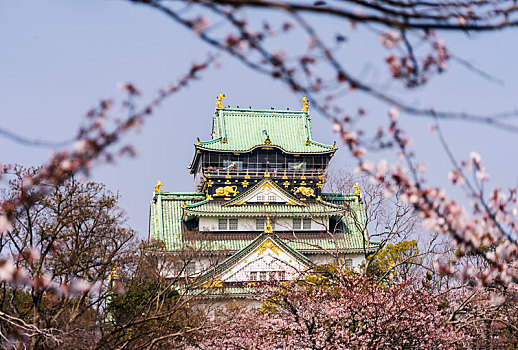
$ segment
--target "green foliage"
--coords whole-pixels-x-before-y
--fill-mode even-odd
[[[158,305],[163,311],[169,309],[175,304],[178,297],[178,292],[173,289],[163,291],[164,286],[157,280],[145,277],[134,277],[126,284],[124,293],[119,294],[115,294],[111,296],[107,306],[107,312],[112,316],[114,323],[125,323],[130,321],[130,319],[139,316],[143,313],[154,312]]]
[[[404,276],[408,275],[410,268],[413,264],[420,264],[422,259],[419,256],[419,250],[417,245],[417,241],[413,240],[408,241],[404,241],[394,244],[388,244],[382,249],[375,254],[369,256],[370,262],[368,270],[368,273],[381,277],[385,276],[391,272],[403,274]]]
[[[184,296],[180,295],[171,282],[164,278],[143,263],[133,276],[124,283],[124,292],[120,294],[112,293],[107,303],[107,320],[111,322],[107,329],[111,329],[99,342],[102,346],[116,348],[123,345],[129,348],[138,348],[150,342],[168,348],[165,344],[173,338],[177,341],[193,342],[198,335],[195,331],[204,319],[203,313],[191,308],[189,303]],[[122,284],[122,280],[116,280],[115,284]]]

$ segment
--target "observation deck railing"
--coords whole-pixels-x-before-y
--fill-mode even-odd
[[[292,169],[288,168],[256,169],[215,168],[210,167],[206,167],[202,169],[205,176],[211,176],[222,177],[228,175],[234,177],[246,177],[248,176],[252,178],[263,177],[267,171],[270,177],[282,177],[286,176],[287,178],[300,177],[304,176],[310,178],[315,178],[327,175],[325,169]]]

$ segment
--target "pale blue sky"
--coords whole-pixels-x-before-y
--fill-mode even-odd
[[[73,1],[30,1],[0,0],[0,122],[2,127],[29,137],[59,141],[73,137],[86,111],[102,98],[122,96],[116,89],[116,83],[130,81],[136,84],[148,97],[183,74],[191,62],[201,62],[211,50],[194,36],[157,12],[124,2],[87,0]],[[295,109],[300,107],[300,96],[292,94],[279,83],[250,71],[223,54],[220,67],[203,73],[203,78],[166,102],[144,126],[141,132],[129,138],[138,151],[137,158],[120,160],[116,165],[103,166],[94,170],[92,179],[105,183],[109,189],[120,192],[122,206],[131,218],[129,222],[144,239],[147,234],[148,207],[156,180],[162,180],[165,191],[189,191],[193,190],[192,177],[185,168],[192,157],[196,136],[206,141],[209,137],[216,96],[221,91],[227,95],[226,104],[260,108]],[[433,80],[426,88],[410,93],[395,84],[390,85],[391,89],[406,101],[416,105],[482,113],[502,111],[518,108],[518,38],[516,30],[482,35],[443,35],[453,52],[504,81],[504,86],[488,82],[453,62],[448,73]],[[456,155],[466,158],[470,151],[477,150],[482,156],[491,175],[491,186],[515,186],[517,170],[515,150],[517,145],[515,134],[490,128],[451,122],[445,124],[447,137]],[[412,135],[420,159],[428,163],[430,183],[446,185],[449,166],[433,134],[427,130],[431,121],[401,115],[402,122]],[[379,44],[362,33],[347,31],[350,40],[344,60],[358,72],[367,69],[369,79],[381,85],[387,81],[384,67],[381,63]],[[45,162],[51,150],[18,145],[0,137],[0,162],[36,165]],[[371,113],[365,125],[376,125],[389,108],[359,94],[352,94],[343,98],[343,103],[352,109],[360,104]],[[329,122],[313,113],[314,139],[331,144],[335,139]],[[336,169],[351,167],[351,158],[342,149],[330,164]],[[301,43],[279,42],[287,50]],[[337,24],[329,22],[330,30]]]

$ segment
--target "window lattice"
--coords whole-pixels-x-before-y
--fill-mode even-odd
[[[221,230],[227,230],[227,219],[219,219],[218,222],[218,229]]]
[[[285,271],[253,271],[249,273],[249,280],[252,281],[282,281],[286,280],[286,275]]]

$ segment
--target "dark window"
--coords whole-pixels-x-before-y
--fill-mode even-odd
[[[229,219],[229,230],[237,230],[238,228],[238,219]]]
[[[306,230],[307,230],[311,229],[311,219],[307,218],[304,218],[303,221],[303,229]]]
[[[218,222],[218,229],[221,230],[227,230],[227,219],[219,219]]]
[[[301,219],[299,218],[294,218],[293,221],[293,229],[296,230],[300,230],[301,228]]]
[[[332,233],[337,233],[341,232],[341,221],[338,221],[337,218],[333,217],[330,217],[329,222],[329,231]]]
[[[286,279],[285,272],[286,271],[252,271],[254,272],[250,272],[250,281],[282,281]]]

